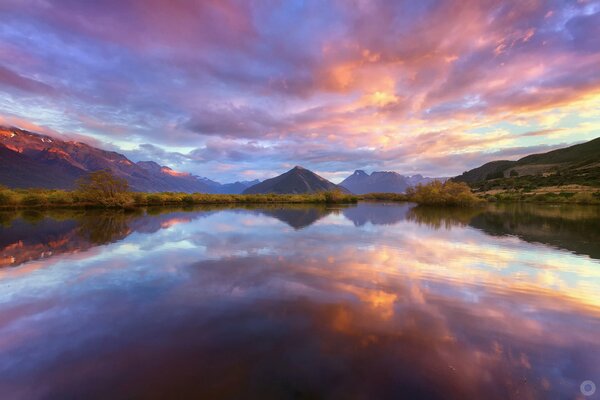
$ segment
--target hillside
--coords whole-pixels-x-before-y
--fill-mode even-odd
[[[245,190],[243,194],[264,194],[268,193],[287,194],[315,193],[324,191],[339,190],[346,193],[350,192],[343,187],[335,184],[304,168],[297,166],[285,173],[252,186]]]
[[[173,192],[232,193],[241,193],[245,188],[257,182],[239,182],[224,185],[206,178],[198,177],[188,173],[175,171],[167,166],[162,166],[153,161],[142,161],[135,163],[120,153],[104,150],[79,142],[62,140],[52,137],[15,128],[0,127],[0,184],[13,188],[73,189],[77,179],[92,171],[109,170],[117,176],[126,179],[134,191],[154,192],[169,191]]]
[[[487,163],[477,168],[467,171],[453,179],[454,181],[465,182],[475,187],[487,190],[500,185],[504,188],[524,186],[534,187],[547,186],[560,186],[570,184],[589,186],[600,186],[600,138],[587,142],[544,153],[530,155],[515,161],[504,160]]]

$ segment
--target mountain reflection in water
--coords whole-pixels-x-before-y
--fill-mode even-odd
[[[0,392],[7,398],[165,398],[188,397],[219,398],[306,398],[507,399],[583,398],[578,386],[588,378],[600,385],[600,231],[600,207],[496,205],[476,210],[424,208],[408,204],[361,203],[346,207],[285,206],[175,209],[152,209],[135,212],[64,211],[0,213],[0,373]]]

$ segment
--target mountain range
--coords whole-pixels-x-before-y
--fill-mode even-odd
[[[117,176],[126,179],[133,190],[138,191],[153,192],[170,191],[175,192],[238,193],[260,181],[245,181],[223,184],[187,173],[176,171],[166,166],[162,166],[153,161],[145,161],[133,162],[120,153],[103,150],[77,141],[65,141],[52,137],[16,128],[0,127],[0,184],[15,188],[32,188],[73,189],[78,179],[93,171],[102,170],[109,170]]]
[[[180,172],[152,161],[132,161],[122,154],[97,148],[81,142],[65,140],[17,128],[0,126],[0,184],[13,188],[73,189],[78,179],[93,171],[109,170],[117,176],[127,180],[132,190],[150,192],[188,192],[239,194],[270,193],[308,193],[332,190],[362,194],[376,192],[403,193],[409,187],[435,180],[444,180],[448,178],[430,178],[419,175],[405,176],[391,171],[376,171],[369,174],[362,170],[357,170],[338,185],[304,168],[298,166],[276,177],[262,181],[241,181],[224,184],[185,172]],[[476,188],[511,183],[510,179],[534,181],[537,186],[548,186],[570,184],[600,186],[600,137],[591,141],[544,153],[529,155],[516,161],[504,160],[492,161],[451,179],[469,184]]]
[[[503,178],[516,178],[527,177],[537,179],[540,183],[549,185],[560,184],[592,184],[596,186],[600,185],[600,137],[587,142],[548,152],[526,156],[516,161],[503,160],[493,161],[468,171],[452,179],[452,180],[471,184]]]
[[[424,184],[430,182],[435,179],[440,180],[445,180],[448,178],[428,178],[421,175],[405,176],[395,172],[385,171],[376,171],[369,174],[362,170],[357,170],[339,184],[356,194],[377,193],[385,192],[390,193],[404,193],[408,187],[415,186],[418,184]]]

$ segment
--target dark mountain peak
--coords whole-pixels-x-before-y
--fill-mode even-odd
[[[363,170],[355,170],[352,176],[359,177],[367,177],[370,175]]]
[[[246,189],[243,193],[248,194],[276,193],[283,194],[289,194],[312,193],[323,191],[340,190],[344,192],[348,192],[348,190],[331,182],[309,170],[297,166],[292,169],[276,177],[261,182]]]

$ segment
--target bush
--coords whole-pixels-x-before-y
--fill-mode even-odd
[[[407,196],[409,200],[419,204],[432,205],[455,206],[471,206],[482,202],[479,198],[473,194],[470,188],[466,183],[449,181],[443,183],[436,180],[421,186],[421,184],[407,190]]]
[[[48,196],[48,202],[53,205],[69,205],[73,203],[73,198],[69,194],[69,193],[62,191],[57,191],[50,193]]]
[[[337,203],[352,202],[356,202],[357,200],[356,196],[349,195],[337,190],[334,191],[330,191],[324,192],[325,202],[328,203]]]
[[[581,204],[595,204],[600,203],[600,200],[595,197],[592,193],[588,192],[579,192],[574,195],[571,199],[573,202]]]
[[[18,201],[16,196],[12,191],[5,189],[1,189],[0,187],[0,207],[13,207],[17,205]]]
[[[47,204],[47,199],[43,195],[36,193],[31,193],[26,195],[21,199],[20,204],[24,206],[29,207],[43,206]]]
[[[162,196],[159,194],[154,194],[154,193],[146,196],[146,203],[149,205],[160,205],[164,204],[164,202]]]
[[[146,194],[137,192],[135,193],[133,193],[132,197],[135,204],[138,205],[143,205],[147,204]]]
[[[88,201],[94,205],[98,205],[106,207],[124,207],[133,205],[134,201],[129,189],[128,183],[125,179],[117,177],[110,171],[101,170],[93,172],[78,181],[77,186],[77,191],[80,197]]]

